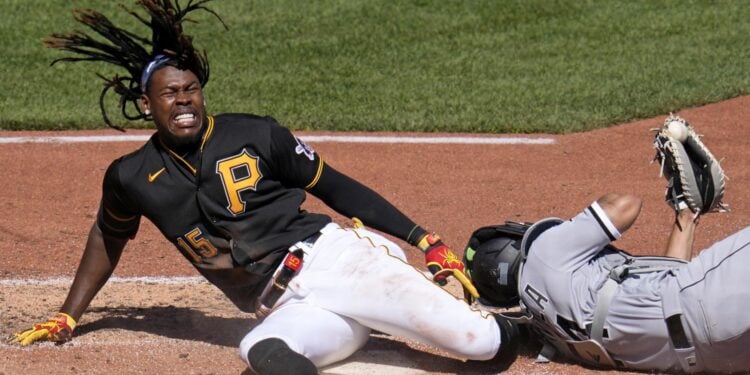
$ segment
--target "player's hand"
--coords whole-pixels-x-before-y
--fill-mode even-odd
[[[453,253],[448,246],[444,244],[438,235],[433,233],[425,235],[419,242],[417,246],[425,253],[425,260],[428,270],[434,275],[433,280],[442,286],[447,285],[447,276],[454,276],[462,285],[465,291],[475,298],[479,297],[478,291],[465,273],[465,266],[460,258]]]
[[[48,320],[46,323],[36,324],[31,328],[22,332],[14,334],[14,337],[10,338],[9,342],[13,343],[17,343],[24,347],[38,341],[51,341],[61,343],[68,341],[73,338],[73,331],[76,326],[76,321],[70,315],[60,312],[54,317]]]

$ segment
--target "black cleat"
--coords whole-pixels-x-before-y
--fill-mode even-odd
[[[494,358],[490,360],[493,364],[497,364],[499,366],[498,370],[502,371],[507,369],[514,361],[518,356],[521,338],[520,330],[517,324],[510,319],[496,313],[494,317],[498,324],[500,331],[501,343],[497,353]]]

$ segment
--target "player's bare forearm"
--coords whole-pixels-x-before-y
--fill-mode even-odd
[[[93,298],[110,277],[116,266],[128,240],[116,238],[104,235],[95,223],[89,234],[85,250],[77,270],[75,278],[63,305],[61,311],[71,315],[74,319],[78,320]]]
[[[692,249],[693,245],[695,228],[697,223],[694,219],[694,214],[688,209],[683,209],[678,214],[669,237],[665,253],[666,256],[677,258],[685,260],[690,260],[692,253]]]

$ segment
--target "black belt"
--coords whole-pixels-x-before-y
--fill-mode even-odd
[[[260,305],[258,309],[258,314],[265,315],[270,311],[285,291],[290,281],[302,267],[304,254],[303,250],[293,245],[282,262],[282,267],[276,277],[272,279],[272,283],[270,289],[260,299]],[[312,247],[322,233],[317,232],[306,238],[300,242],[310,247]]]
[[[312,247],[321,235],[323,233],[319,232],[316,232],[303,240],[299,242],[301,242],[306,245]]]
[[[696,350],[688,335],[681,318],[683,314],[675,314],[665,319],[668,332],[673,345],[675,349],[680,349],[680,351],[676,352],[683,370],[687,372],[693,372],[692,369],[696,368],[697,363]]]
[[[686,333],[681,320],[681,314],[677,314],[669,317],[665,319],[666,324],[668,332],[673,344],[676,349],[684,349],[692,347],[692,345]]]

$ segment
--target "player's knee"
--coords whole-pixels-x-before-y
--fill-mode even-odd
[[[642,200],[636,196],[628,194],[609,193],[603,196],[597,201],[606,214],[621,233],[627,230],[634,222],[640,213],[642,205]]]
[[[267,338],[256,343],[247,351],[247,359],[251,369],[257,373],[262,375],[311,374],[318,374],[317,369],[312,361],[301,354],[294,351],[282,340],[277,338]]]

